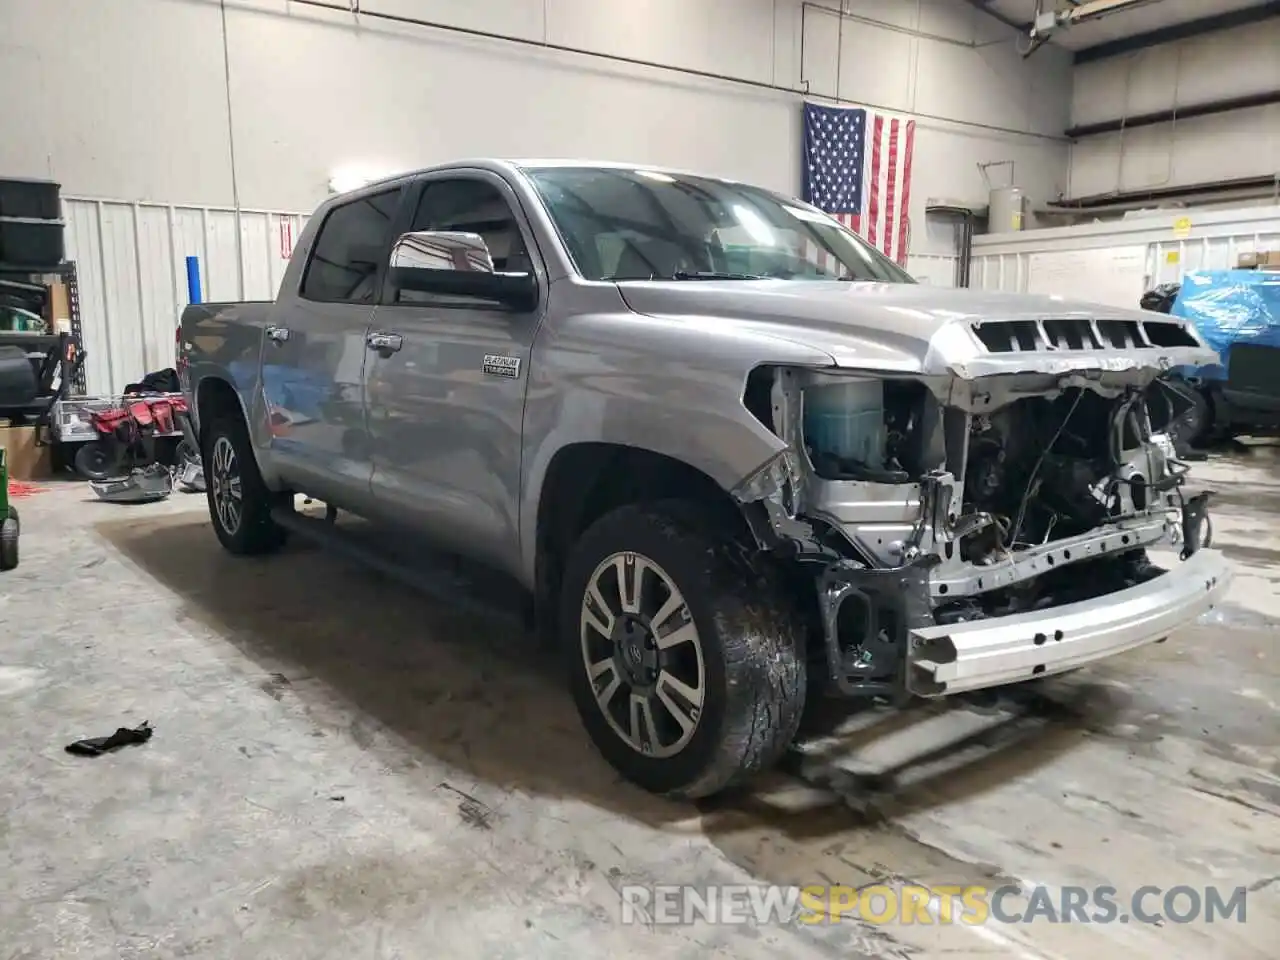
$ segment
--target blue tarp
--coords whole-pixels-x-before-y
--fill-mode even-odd
[[[1221,363],[1188,372],[1205,379],[1225,379],[1231,350],[1235,344],[1245,342],[1262,346],[1280,347],[1280,273],[1252,270],[1206,271],[1189,274],[1184,281],[1170,314],[1189,320],[1211,348],[1218,352]]]

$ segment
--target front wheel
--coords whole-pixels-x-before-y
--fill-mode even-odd
[[[272,492],[266,485],[259,471],[246,426],[238,416],[215,419],[204,434],[202,455],[210,515],[218,539],[229,552],[239,555],[255,555],[273,552],[285,543],[287,532],[270,517],[272,508],[284,502],[285,495]]]
[[[687,514],[669,505],[622,507],[599,520],[577,541],[568,562],[563,584],[561,628],[575,701],[586,730],[606,760],[626,778],[653,792],[681,798],[704,797],[736,785],[777,761],[796,733],[804,706],[806,668],[801,626],[776,584],[732,558],[727,546],[676,517]]]

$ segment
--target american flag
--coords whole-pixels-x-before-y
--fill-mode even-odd
[[[905,265],[908,250],[910,197],[915,121],[896,118],[863,109],[805,104],[802,160],[803,198],[857,233],[899,265]]]

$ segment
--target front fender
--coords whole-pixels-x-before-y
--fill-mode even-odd
[[[597,443],[623,445],[672,458],[702,472],[729,493],[786,446],[745,408],[743,397],[750,371],[761,365],[831,367],[833,359],[825,352],[777,338],[688,336],[675,340],[645,328],[667,322],[651,318],[634,318],[624,336],[603,328],[610,321],[579,318],[577,337],[566,337],[563,330],[550,332],[546,346],[535,350],[526,402],[521,479],[520,526],[521,566],[529,584],[535,580],[539,507],[549,467],[558,452],[574,444]]]

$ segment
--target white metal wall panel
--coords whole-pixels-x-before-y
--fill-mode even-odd
[[[141,295],[140,330],[143,370],[148,372],[170,366],[173,361],[173,319],[178,309],[175,297],[176,283],[167,208],[134,207],[137,228],[136,232]]]
[[[920,282],[933,286],[954,287],[957,258],[951,256],[931,255],[909,255],[906,270]]]
[[[1200,270],[1234,269],[1240,254],[1264,250],[1280,250],[1280,217],[1270,230],[1260,230],[1254,233],[1155,243],[1150,249],[1149,276],[1153,278],[1152,283],[1181,282],[1187,274]]]
[[[972,288],[1008,292],[1024,292],[1028,289],[1029,277],[1028,271],[1030,252],[1015,253],[980,256],[975,255],[971,263],[970,277]]]
[[[63,199],[67,258],[76,262],[83,339],[85,347],[85,380],[90,390],[106,389],[110,382],[110,341],[103,287],[102,257],[95,203]]]
[[[140,323],[129,323],[127,318],[140,318],[142,313],[141,295],[132,205],[99,203],[94,206],[101,240],[99,251],[102,265],[103,288],[110,345],[107,358],[111,383],[120,384],[138,378],[145,372],[142,345],[143,329]]]
[[[273,297],[280,287],[294,247],[307,221],[307,217],[290,214],[269,214],[268,249],[277,251],[276,256],[268,255],[271,272],[269,288]]]
[[[88,392],[96,394],[114,393],[149,372],[173,365],[174,330],[182,308],[188,303],[186,257],[195,255],[200,261],[202,296],[207,301],[274,298],[291,250],[307,219],[305,215],[259,211],[239,212],[240,245],[236,244],[237,218],[235,210],[64,197],[67,257],[77,263]]]
[[[270,282],[269,248],[265,233],[270,224],[270,215],[259,213],[242,213],[240,220],[240,228],[243,271],[243,298],[247,300],[262,300],[271,299],[273,295]]]
[[[240,271],[237,266],[236,215],[234,211],[206,209],[205,213],[207,242],[205,260],[201,263],[202,271],[203,299],[206,303],[243,300]]]
[[[1280,207],[1254,207],[1228,211],[1184,211],[1089,225],[977,237],[974,242],[972,285],[977,288],[1010,292],[1027,292],[1030,283],[1029,266],[1033,254],[1079,250],[1113,249],[1118,251],[1138,246],[1147,247],[1146,289],[1163,282],[1181,282],[1189,273],[1204,269],[1233,269],[1241,253],[1280,249]],[[1090,277],[1081,275],[1075,296],[1089,300]]]

